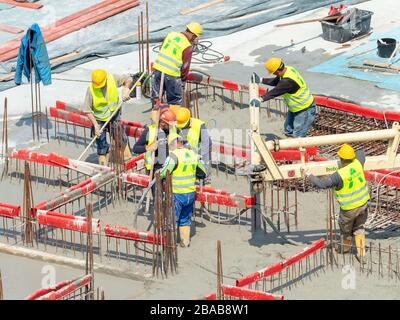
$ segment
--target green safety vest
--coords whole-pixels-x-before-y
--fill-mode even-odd
[[[338,173],[342,179],[343,183],[343,187],[339,190],[333,189],[337,200],[339,202],[341,210],[349,210],[357,208],[362,206],[366,204],[370,198],[368,185],[364,175],[364,171],[362,165],[358,159],[355,159],[353,162],[338,170]]]
[[[107,78],[107,100],[104,96],[101,89],[97,89],[92,86],[94,85],[89,86],[93,101],[93,106],[92,110],[94,115],[97,120],[103,121],[107,121],[111,116],[118,106],[119,98],[119,94],[117,85],[113,75],[108,73]]]
[[[157,70],[174,77],[181,77],[181,67],[183,63],[182,54],[185,49],[191,46],[191,44],[184,34],[176,32],[172,32],[167,35],[164,41],[159,53],[153,66],[155,70]]]
[[[184,137],[184,138],[195,151],[197,151],[199,147],[200,142],[201,130],[202,125],[206,123],[204,122],[199,119],[195,118],[191,118],[190,123],[190,127],[188,131],[186,137]]]
[[[155,142],[156,136],[156,126],[154,123],[148,126],[148,135],[147,142],[146,146],[148,146]],[[148,151],[147,151],[144,156],[144,163],[147,170],[151,170],[151,168],[153,163],[152,158],[152,153],[154,152]],[[171,129],[171,133],[176,133],[176,127],[172,127]]]
[[[180,148],[172,152],[170,152],[176,156],[178,163],[177,167],[172,173],[172,179],[173,193],[180,194],[184,194],[191,193],[196,191],[196,184],[195,186],[196,178],[196,170],[198,163],[198,155],[193,151],[189,149],[185,148]]]
[[[290,111],[294,113],[301,111],[311,106],[314,100],[313,96],[312,96],[308,87],[305,81],[298,71],[294,68],[290,66],[286,66],[286,71],[282,78],[288,78],[294,80],[298,84],[300,88],[294,94],[288,93],[283,94],[283,97]]]

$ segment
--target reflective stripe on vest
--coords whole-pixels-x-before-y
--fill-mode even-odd
[[[190,127],[187,131],[187,134],[185,138],[184,136],[184,140],[188,142],[191,147],[196,152],[197,152],[199,147],[201,134],[201,128],[203,124],[205,124],[206,123],[196,118],[191,118],[190,123]]]
[[[294,94],[286,93],[282,95],[290,111],[295,113],[303,110],[311,106],[314,100],[313,96],[312,96],[308,87],[305,81],[296,69],[290,66],[286,66],[286,71],[282,78],[287,78],[291,79],[297,83],[300,88]]]
[[[175,155],[177,159],[178,163],[177,167],[172,173],[172,179],[173,193],[180,194],[192,193],[196,191],[196,184],[195,186],[196,178],[196,170],[198,162],[198,155],[193,151],[189,149],[185,148],[181,148],[175,150],[171,153]]]
[[[152,124],[148,126],[148,134],[146,147],[150,145],[155,142],[156,136],[156,125],[154,124]],[[144,164],[147,170],[151,170],[152,162],[153,164],[152,158],[152,154],[154,153],[150,151],[146,151],[144,157]],[[176,133],[176,127],[171,127],[170,130],[171,133]]]
[[[148,126],[148,135],[146,147],[150,145],[155,142],[156,134],[156,125],[154,124],[150,124],[152,125]],[[147,150],[144,156],[144,163],[147,170],[151,170],[151,167],[153,163],[152,158],[152,156],[153,152]]]
[[[184,34],[177,32],[172,32],[167,35],[164,41],[159,53],[156,58],[154,65],[154,69],[163,72],[168,75],[175,77],[181,77],[181,67],[183,63],[182,54],[185,49],[191,46],[191,44]]]
[[[107,74],[107,100],[104,96],[101,89],[96,89],[91,85],[89,86],[93,101],[93,105],[92,110],[94,115],[97,120],[103,121],[107,121],[111,116],[118,106],[119,98],[119,94],[115,79],[112,74]]]
[[[352,163],[338,170],[338,173],[343,181],[343,185],[342,189],[338,190],[334,187],[334,192],[337,200],[339,203],[342,210],[349,210],[357,208],[365,205],[370,198],[368,185],[364,175],[364,171],[362,165],[358,159],[355,159]]]

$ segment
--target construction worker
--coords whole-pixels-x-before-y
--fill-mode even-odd
[[[176,133],[171,133],[168,138],[170,154],[165,163],[160,173],[161,179],[165,178],[168,170],[172,176],[172,187],[174,195],[174,204],[176,220],[176,223],[179,228],[180,242],[181,247],[188,247],[190,244],[190,234],[191,218],[195,201],[196,189],[196,178],[204,179],[206,175],[206,170],[199,157],[195,152],[190,149],[183,147],[182,137]]]
[[[101,128],[110,118],[120,104],[118,87],[122,87],[122,101],[126,101],[130,99],[130,87],[132,83],[130,76],[125,75],[119,76],[108,73],[104,70],[98,69],[92,72],[92,82],[87,91],[84,104],[86,110],[89,118],[93,126],[96,137],[98,159],[100,165],[108,165],[109,157],[109,144],[107,141],[106,135],[107,129],[100,133]],[[132,157],[128,143],[127,137],[125,131],[122,129],[122,138],[124,146],[124,160],[127,161]],[[121,108],[114,116],[109,123],[109,129],[112,135],[114,135],[116,124],[120,121],[121,113]]]
[[[284,132],[287,137],[305,137],[308,131],[311,127],[315,119],[316,113],[316,107],[314,99],[305,81],[298,71],[293,66],[285,66],[281,58],[271,58],[265,62],[265,67],[269,73],[276,76],[273,78],[261,78],[254,72],[252,76],[252,81],[275,87],[259,98],[253,99],[250,103],[256,107],[260,107],[261,103],[270,100],[279,96],[283,97],[289,109],[284,126]]]
[[[348,144],[343,144],[337,153],[340,159],[340,165],[338,171],[326,177],[321,178],[311,175],[306,168],[304,173],[315,187],[320,188],[332,188],[340,207],[339,224],[342,236],[342,252],[346,253],[350,251],[351,247],[352,236],[355,236],[355,244],[357,248],[358,257],[365,257],[365,236],[364,225],[367,219],[367,208],[370,198],[368,185],[364,175],[365,151],[356,151]]]
[[[190,109],[183,107],[170,107],[175,112],[176,116],[177,126],[183,139],[183,143],[186,145],[198,154],[205,165],[209,174],[210,170],[211,148],[212,144],[210,136],[205,122],[199,119],[191,117]],[[205,183],[209,184],[209,180]]]
[[[172,32],[167,35],[163,42],[159,53],[153,66],[155,70],[152,91],[153,106],[155,104],[159,94],[162,73],[164,73],[164,89],[166,96],[167,104],[182,105],[182,96],[190,69],[190,65],[193,51],[192,44],[198,44],[198,39],[202,33],[202,26],[196,22],[191,22],[186,27],[186,31],[182,32]]]
[[[146,126],[133,148],[133,152],[136,154],[144,154],[145,166],[149,174],[152,164],[154,164],[154,171],[161,169],[169,153],[167,137],[168,138],[169,133],[176,132],[176,118],[175,113],[168,108],[164,108],[159,111],[160,112],[159,119],[158,140],[156,143],[157,123],[156,125],[157,117],[157,110],[152,110],[152,124]],[[152,157],[154,151],[154,163]]]

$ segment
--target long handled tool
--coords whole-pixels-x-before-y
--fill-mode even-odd
[[[156,112],[157,110],[156,121],[156,134],[154,143],[158,143],[159,124],[160,112],[160,106],[158,106]],[[164,79],[165,75],[162,71],[160,83],[159,97],[158,98],[159,100],[159,104],[161,104],[164,87]],[[151,156],[151,168],[149,176],[151,181],[153,179],[154,171],[155,154],[155,150],[153,150]],[[150,195],[148,195],[146,201],[146,212],[149,212],[150,202]]]
[[[120,109],[123,103],[122,101],[117,107],[110,117],[104,124],[101,128],[98,135],[96,135],[85,149],[78,158],[77,160],[81,160],[84,154],[88,151],[91,146],[96,140],[98,137],[105,129],[109,123],[117,113]],[[134,85],[130,90],[130,93],[133,92],[133,91],[145,75],[145,72],[143,72],[139,79],[138,79]]]

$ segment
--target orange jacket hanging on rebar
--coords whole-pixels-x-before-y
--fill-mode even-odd
[[[168,34],[163,43],[159,53],[153,66],[155,69],[168,75],[175,77],[181,77],[181,67],[183,63],[182,55],[184,50],[192,45],[191,44],[184,34],[177,32],[172,32]]]
[[[93,101],[93,105],[92,110],[94,115],[97,120],[103,121],[107,121],[116,109],[118,106],[119,98],[119,94],[117,85],[114,77],[111,73],[107,75],[107,80],[106,84],[107,88],[107,99],[103,94],[102,89],[97,89],[93,87],[93,85],[88,86],[92,95]]]

